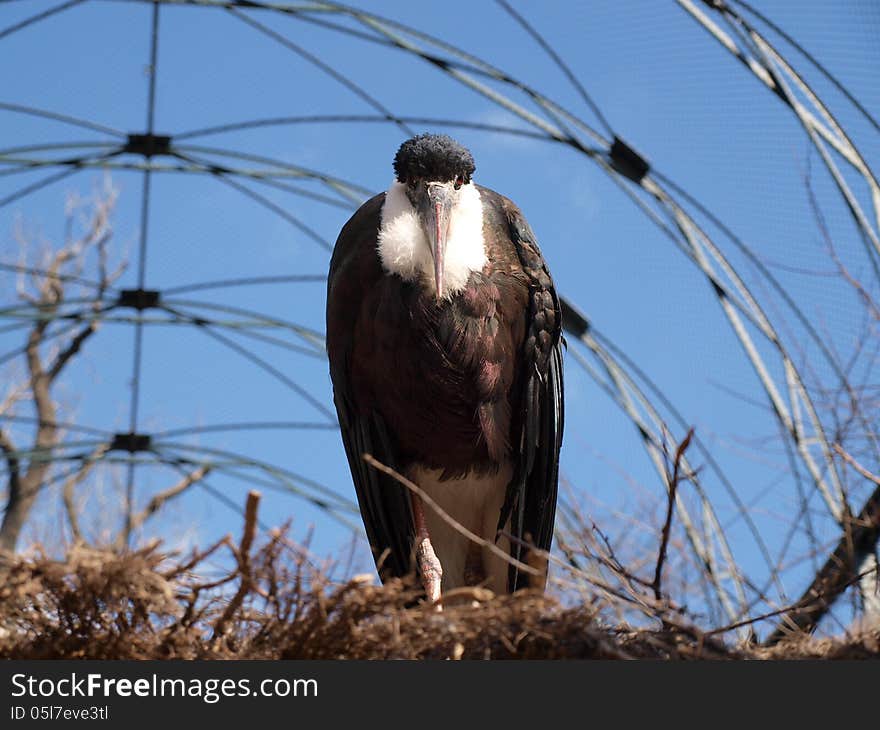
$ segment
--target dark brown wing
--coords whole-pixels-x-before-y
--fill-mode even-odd
[[[521,543],[511,545],[511,554],[521,561],[528,557],[522,542],[527,542],[547,551],[551,547],[556,511],[559,454],[562,442],[564,417],[561,312],[559,300],[551,277],[532,230],[516,205],[501,195],[481,190],[483,197],[501,209],[510,239],[529,286],[529,305],[527,313],[526,335],[521,356],[524,362],[524,371],[518,381],[521,389],[519,417],[514,426],[514,437],[519,436],[518,460],[499,524],[499,530],[510,519],[510,531]],[[511,567],[508,586],[513,590],[529,585],[528,577]]]
[[[382,275],[375,249],[384,194],[380,194],[365,203],[344,226],[335,245],[328,278],[327,317],[327,347],[335,402],[343,441],[368,539],[381,577],[402,576],[410,571],[413,535],[410,500],[404,487],[364,462],[363,453],[370,453],[380,462],[395,469],[399,466],[396,451],[383,420],[369,403],[359,402],[352,380],[351,362],[355,331],[363,314],[360,310],[367,288]]]

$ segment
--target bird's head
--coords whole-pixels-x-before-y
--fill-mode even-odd
[[[409,139],[399,147],[394,160],[394,170],[398,182],[406,186],[406,195],[417,213],[429,244],[432,257],[437,298],[442,298],[444,294],[444,267],[450,222],[462,195],[462,190],[471,184],[471,177],[475,169],[474,156],[464,147],[447,135],[424,134]]]

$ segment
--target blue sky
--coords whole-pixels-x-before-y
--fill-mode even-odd
[[[809,165],[838,247],[858,273],[867,267],[849,218],[792,114],[675,3],[605,2],[516,4],[566,61],[613,127],[661,172],[688,190],[748,242],[842,354],[852,351],[860,334],[853,293],[826,275],[830,265],[810,213],[803,180]],[[658,383],[713,452],[740,494],[776,557],[798,497],[766,398],[702,275],[595,164],[563,145],[466,129],[448,130],[469,147],[477,160],[476,180],[516,200],[536,232],[559,289]],[[154,129],[173,136],[217,124],[283,116],[375,114],[364,100],[274,39],[219,8],[161,7]],[[1,101],[59,112],[128,132],[144,131],[151,8],[148,3],[92,0],[0,40]],[[168,172],[153,174],[146,270],[147,286],[163,288],[232,277],[326,272],[330,253],[280,216],[210,176]],[[189,326],[146,326],[139,429],[147,431],[249,421],[316,421],[323,415],[294,392],[228,348]],[[579,503],[623,549],[655,535],[632,527],[654,520],[664,502],[662,489],[632,425],[569,356],[567,363],[567,428],[561,468]],[[397,115],[523,126],[521,122],[419,59],[278,14],[253,12],[250,16],[332,66]],[[259,166],[227,155],[229,151],[277,159],[338,177],[378,192],[390,184],[392,156],[406,133],[389,123],[323,123],[273,126],[186,139],[190,155],[230,165]],[[380,2],[359,5],[469,50],[602,128],[563,75],[515,22],[494,3]],[[871,3],[791,3],[773,0],[755,3],[827,65],[875,116],[880,108],[878,10]],[[60,395],[70,419],[110,431],[127,429],[133,340],[130,325],[108,324],[72,369]],[[254,430],[187,437],[184,442],[259,457],[354,498],[337,432]],[[206,312],[190,302],[246,308],[323,330],[324,288],[322,283],[294,283],[179,295],[180,307]],[[0,251],[5,261],[17,255],[12,233],[16,220],[51,242],[60,236],[65,195],[87,195],[101,185],[102,173],[92,168],[0,208]],[[238,528],[240,517],[200,489],[182,498],[152,531],[201,543]],[[292,518],[297,538],[314,525],[313,550],[322,555],[340,552],[352,533],[300,499],[265,491],[261,517],[271,526]],[[107,135],[0,109],[0,146],[108,140]],[[330,407],[330,385],[325,360],[238,338],[240,342]],[[141,172],[114,171],[111,178],[120,192],[114,243],[134,263],[140,236]],[[252,185],[331,244],[350,211]],[[747,531],[718,484],[707,477],[707,486],[741,563],[756,579],[766,573]],[[804,338],[783,308],[730,246],[728,254],[795,347]],[[877,134],[826,86],[822,85],[870,162],[880,154]],[[136,486],[140,501],[176,478],[167,468],[142,468]],[[53,4],[19,0],[0,4],[0,29]],[[216,474],[209,482],[236,503],[244,504],[244,482]],[[0,198],[47,174],[41,170],[0,178]],[[789,594],[798,593],[809,570],[809,561],[785,575]],[[828,540],[835,532],[816,499],[817,529]],[[13,297],[8,277],[0,279],[0,304]],[[17,345],[13,334],[0,335],[3,352]],[[113,516],[93,504],[96,526]],[[121,284],[133,287],[137,268],[131,265]],[[803,346],[802,362],[813,365],[815,353]]]

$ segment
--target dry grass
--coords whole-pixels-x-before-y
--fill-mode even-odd
[[[246,559],[228,537],[208,550],[185,559],[163,556],[156,545],[126,555],[75,546],[62,562],[42,555],[9,559],[0,570],[0,658],[189,659],[375,659],[394,658],[417,659],[561,659],[584,658],[723,659],[880,658],[880,634],[868,635],[846,642],[810,640],[790,641],[771,649],[728,646],[685,627],[656,630],[626,630],[604,626],[590,606],[564,608],[551,598],[527,592],[510,597],[495,597],[477,588],[453,597],[441,613],[419,604],[417,591],[401,581],[378,587],[363,576],[335,585],[313,572],[280,531],[275,533]],[[211,581],[203,576],[226,549],[232,552],[232,567]]]

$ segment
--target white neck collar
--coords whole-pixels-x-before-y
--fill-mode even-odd
[[[435,291],[432,257],[428,240],[418,215],[406,194],[406,185],[394,181],[386,192],[381,214],[381,224],[378,239],[378,253],[385,271],[399,276],[406,281],[420,280],[425,288],[431,292]],[[473,271],[482,271],[486,261],[486,253],[483,232],[483,211],[479,192],[473,183],[461,187],[458,202],[451,212],[444,262],[445,293],[447,297],[462,290]]]

